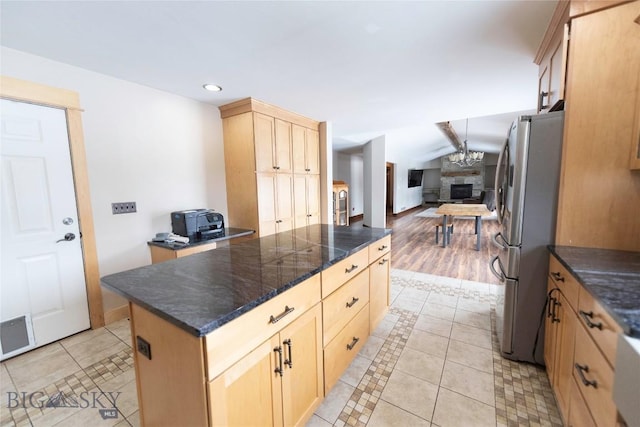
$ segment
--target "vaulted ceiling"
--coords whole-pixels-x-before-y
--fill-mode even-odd
[[[350,150],[376,136],[385,135],[389,145],[418,161],[426,161],[454,150],[434,123],[450,120],[460,136],[465,134],[465,118],[469,118],[469,149],[496,151],[506,134],[508,124],[521,111],[532,111],[536,108],[537,67],[532,61],[557,1],[292,1],[288,2],[262,1],[1,1],[1,45],[208,103],[219,105],[250,96],[321,121],[332,121],[335,149]],[[202,89],[203,83],[222,85],[223,91],[215,94]]]

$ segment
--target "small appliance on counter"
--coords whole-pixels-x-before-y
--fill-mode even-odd
[[[172,232],[179,235],[188,237],[192,241],[206,240],[224,236],[224,222],[223,215],[210,209],[188,209],[190,210],[177,211],[171,213]]]

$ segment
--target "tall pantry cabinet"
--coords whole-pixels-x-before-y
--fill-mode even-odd
[[[246,99],[219,107],[223,124],[228,213],[227,223],[232,227],[250,228],[256,230],[256,238],[320,222],[320,155],[318,122],[251,98]]]

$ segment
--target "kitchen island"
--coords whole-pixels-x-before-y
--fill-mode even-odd
[[[384,316],[389,302],[390,230],[314,225],[104,277],[101,284],[130,300],[131,322],[141,420],[143,425],[295,425],[306,421],[363,345],[371,331]]]

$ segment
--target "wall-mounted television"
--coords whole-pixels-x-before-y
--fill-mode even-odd
[[[413,169],[415,170],[409,170],[408,173],[408,188],[417,187],[422,185],[423,175],[423,170],[417,170]]]
[[[473,184],[451,184],[450,191],[450,199],[463,199],[472,197]]]

